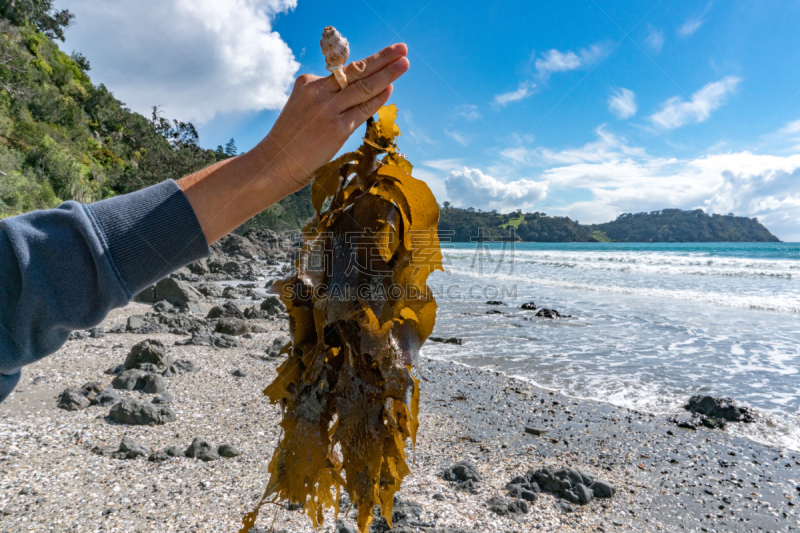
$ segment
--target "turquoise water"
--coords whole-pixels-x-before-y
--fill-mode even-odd
[[[622,406],[653,412],[677,412],[688,397],[698,393],[729,396],[760,411],[759,423],[729,429],[759,441],[800,449],[800,244],[792,243],[556,243],[517,243],[513,245],[461,243],[444,246],[446,273],[437,273],[429,281],[441,305],[435,335],[464,337],[464,346],[427,343],[424,353],[430,357],[500,370],[577,397],[598,399]],[[518,307],[528,300],[573,316],[562,320],[541,319]],[[487,300],[502,300],[503,306],[486,305]],[[486,314],[490,309],[499,309],[503,314]]]

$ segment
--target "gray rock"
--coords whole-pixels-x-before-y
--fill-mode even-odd
[[[148,456],[148,461],[153,462],[159,463],[168,460],[170,457],[166,452],[162,451],[157,451]]]
[[[459,345],[463,345],[463,340],[459,338],[455,337],[446,338],[442,337],[435,336],[431,336],[427,339],[432,342],[436,342],[448,344]]]
[[[444,470],[440,476],[447,481],[460,481],[458,482],[469,481],[477,482],[481,481],[481,477],[474,466],[467,461],[460,461]]]
[[[184,456],[184,452],[179,446],[175,445],[168,447],[164,449],[164,453],[171,457],[182,457]]]
[[[164,392],[167,388],[166,381],[162,375],[158,374],[147,374],[142,379],[143,384],[142,389],[144,393],[151,394],[158,394]]]
[[[174,411],[168,407],[149,403],[145,403],[135,399],[127,399],[112,407],[109,413],[109,417],[111,421],[122,424],[137,425],[162,425],[173,421],[177,418]]]
[[[335,533],[358,533],[358,529],[353,525],[344,521],[343,519],[337,519],[335,523]]]
[[[196,302],[202,299],[203,295],[196,289],[186,282],[169,277],[161,280],[155,285],[155,301],[165,300],[175,306],[184,307],[191,302]]]
[[[151,403],[158,404],[166,404],[174,402],[174,396],[168,391],[163,392],[154,397]]]
[[[590,487],[592,490],[595,497],[600,498],[610,498],[614,496],[616,491],[614,486],[608,482],[603,480],[596,480]]]
[[[216,333],[212,335],[210,340],[212,345],[219,348],[232,348],[239,347],[242,345],[240,341],[234,337],[226,334],[216,334]]]
[[[537,317],[547,318],[551,319],[555,319],[561,317],[561,314],[557,310],[553,309],[544,308],[539,310],[536,314]]]
[[[529,302],[522,304],[521,309],[526,310],[534,310],[538,309],[534,302]]]
[[[124,437],[120,443],[118,451],[125,454],[125,459],[134,459],[138,457],[145,457],[150,455],[151,451],[147,446],[141,445],[132,438],[130,437]]]
[[[57,406],[58,408],[70,411],[76,411],[84,409],[90,405],[90,400],[82,394],[80,389],[73,387],[71,387],[64,390],[59,397],[59,400]]]
[[[205,461],[210,461],[218,459],[219,455],[216,449],[210,444],[204,440],[199,438],[195,438],[190,445],[184,452],[184,456],[192,458],[196,458]]]
[[[235,377],[238,377],[242,378],[247,377],[247,374],[243,371],[239,369],[235,369],[231,374]]]
[[[268,296],[261,304],[261,310],[266,312],[270,316],[277,315],[286,311],[286,307],[280,300],[277,296]]]
[[[151,363],[143,363],[139,365],[137,369],[145,373],[151,374],[158,373],[159,371],[158,367],[155,365]]]
[[[192,372],[196,372],[196,368],[191,361],[187,360],[178,360],[162,373],[166,377],[171,377],[181,375]]]
[[[128,317],[127,321],[127,325],[126,327],[128,331],[138,330],[145,326],[146,322],[144,315],[133,315]]]
[[[222,289],[217,284],[209,283],[205,283],[197,286],[198,291],[205,296],[209,298],[218,298],[222,296]]]
[[[566,501],[560,501],[559,500],[558,505],[565,513],[571,513],[577,510],[579,508],[574,505]]]
[[[535,436],[539,436],[543,435],[547,433],[547,429],[531,427],[525,427],[525,433],[527,433]]]
[[[90,401],[91,405],[98,405],[102,407],[106,407],[111,406],[121,401],[121,397],[111,388],[106,388],[100,392],[97,396]]]
[[[249,324],[243,319],[227,317],[224,317],[219,319],[215,328],[214,332],[234,336],[242,335],[250,330]]]
[[[110,368],[106,369],[104,373],[110,375],[118,375],[124,371],[126,369],[124,364],[120,364]]]
[[[236,447],[232,445],[228,444],[224,444],[218,447],[218,454],[222,457],[230,458],[237,457],[243,453]]]
[[[522,500],[510,500],[499,496],[495,496],[486,502],[486,504],[491,511],[500,516],[508,516],[511,514],[526,514],[528,511],[528,506],[526,502]]]
[[[153,305],[153,311],[156,313],[166,313],[171,311],[176,308],[170,303],[164,300],[158,302]]]
[[[137,369],[133,370],[126,370],[114,378],[111,383],[111,386],[115,389],[132,391],[133,390],[141,390],[144,386],[143,378],[148,374]]]
[[[210,319],[227,318],[236,318],[243,319],[245,317],[241,309],[233,302],[226,302],[221,305],[215,306],[209,311],[206,318]]]
[[[739,422],[750,423],[755,422],[756,418],[754,412],[750,408],[737,406],[732,398],[716,398],[711,396],[695,395],[690,398],[688,402],[684,407],[688,411],[709,417],[723,419],[729,422]]]
[[[155,365],[160,368],[166,368],[172,364],[173,358],[167,354],[166,348],[162,342],[157,340],[148,339],[134,345],[125,360],[125,368],[132,369],[138,368],[142,363],[150,363]]]
[[[224,288],[222,294],[222,298],[231,299],[239,299],[243,298],[243,294],[235,287],[229,286]]]
[[[564,490],[561,495],[565,499],[574,504],[584,505],[590,502],[594,496],[593,491],[583,484],[578,482],[574,487]]]
[[[289,343],[289,339],[285,337],[280,337],[273,340],[271,345],[266,351],[268,356],[272,358],[279,356],[281,351],[285,345]]]
[[[522,499],[526,501],[533,502],[537,501],[537,495],[535,491],[529,489],[524,487],[520,484],[511,484],[506,487],[508,491],[508,495],[513,498],[518,499]]]

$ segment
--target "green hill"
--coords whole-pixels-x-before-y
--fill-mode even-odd
[[[149,118],[129,110],[102,85],[95,86],[89,78],[90,64],[79,52],[69,56],[60,50],[54,39],[63,39],[63,30],[73,17],[68,11],[54,11],[51,0],[0,0],[0,157],[0,218],[36,209],[53,207],[68,199],[90,202],[139,189],[169,178],[176,179],[237,153],[233,141],[212,151],[201,147],[194,125],[160,117],[155,107]],[[310,193],[306,188],[259,215],[258,221],[277,229],[299,227],[311,214]]]
[[[441,207],[439,228],[442,241],[469,242],[476,240],[516,240],[528,242],[604,242],[608,241],[625,242],[778,242],[777,238],[755,219],[731,215],[709,215],[701,210],[686,211],[678,209],[668,209],[646,213],[620,215],[615,221],[594,225],[583,225],[566,217],[551,217],[539,212],[503,214],[451,207],[447,202]]]

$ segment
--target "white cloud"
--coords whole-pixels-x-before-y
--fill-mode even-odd
[[[708,84],[693,94],[690,101],[685,101],[680,97],[676,96],[671,98],[662,104],[662,109],[650,117],[652,123],[662,129],[673,129],[689,123],[699,123],[709,118],[712,112],[724,104],[727,95],[736,90],[741,79],[734,76],[728,76],[719,81]]]
[[[134,2],[117,2],[90,0],[64,0],[60,5],[76,14],[75,24],[67,30],[66,48],[81,51],[91,61],[93,82],[104,84],[134,111],[148,115],[153,105],[161,105],[161,111],[166,117],[204,122],[221,113],[280,109],[285,103],[288,91],[299,68],[292,51],[277,32],[272,31],[273,17],[296,7],[298,0],[206,0],[202,2],[186,0],[138,0]]]
[[[786,124],[784,127],[779,130],[779,133],[786,135],[792,135],[800,133],[800,120],[796,120]]]
[[[695,33],[705,22],[705,16],[710,10],[713,4],[713,0],[711,0],[706,5],[702,12],[699,15],[688,18],[682,26],[678,30],[679,35],[686,37]]]
[[[703,25],[704,21],[700,19],[689,19],[679,28],[678,33],[683,36],[689,36],[696,32],[699,28]]]
[[[665,41],[664,34],[662,30],[656,28],[651,25],[648,25],[649,29],[649,34],[645,40],[645,44],[656,54],[660,53],[661,50]]]
[[[459,144],[466,147],[471,143],[471,139],[466,135],[460,132],[456,131],[452,131],[446,128],[445,129],[445,135]]]
[[[561,52],[555,49],[551,49],[536,60],[535,65],[538,74],[543,78],[547,78],[551,73],[558,72],[575,70],[595,63],[605,55],[608,47],[603,44],[595,44],[587,48],[579,50],[577,54],[571,51]]]
[[[741,216],[756,217],[780,238],[800,240],[800,154],[782,156],[755,154],[747,151],[712,154],[692,159],[663,158],[650,155],[643,148],[629,145],[624,138],[611,134],[601,127],[597,131],[598,139],[581,147],[555,151],[544,148],[507,150],[502,153],[509,163],[526,172],[534,165],[543,167],[539,177],[549,183],[548,196],[558,198],[561,191],[586,190],[593,199],[556,207],[547,207],[547,212],[565,214],[588,223],[606,222],[625,212],[640,212],[672,207],[687,209],[703,208],[708,212],[724,214],[731,212]]]
[[[427,160],[422,162],[422,165],[439,170],[443,171],[448,172],[461,168],[463,166],[460,159],[440,159],[436,160]]]
[[[506,183],[484,174],[480,169],[470,169],[465,167],[461,170],[451,172],[445,180],[445,185],[449,199],[458,206],[470,206],[488,210],[494,209],[503,210],[513,210],[519,208],[529,208],[547,196],[548,182],[538,182],[522,179]]]
[[[536,85],[528,82],[524,82],[519,85],[518,90],[496,95],[494,99],[494,102],[504,107],[510,103],[520,101],[532,95]]]
[[[465,104],[456,108],[455,115],[466,119],[467,120],[472,121],[480,119],[481,115],[476,105]]]
[[[635,115],[637,111],[637,106],[635,100],[635,93],[629,89],[621,88],[622,89],[615,90],[613,95],[609,98],[608,105],[611,112],[621,119],[626,119]]]

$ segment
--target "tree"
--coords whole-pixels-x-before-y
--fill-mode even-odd
[[[15,25],[20,26],[27,24],[32,24],[49,38],[64,41],[64,29],[68,27],[75,15],[66,10],[56,10],[53,6],[53,0],[0,0],[0,13]]]
[[[233,138],[231,138],[227,144],[225,146],[225,151],[224,149],[225,154],[229,157],[235,157],[238,153],[238,151]]]

